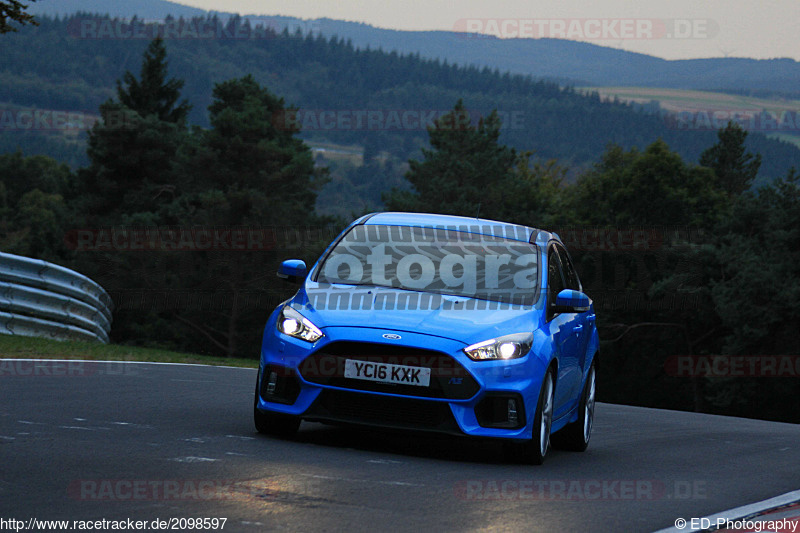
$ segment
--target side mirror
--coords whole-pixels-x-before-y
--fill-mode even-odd
[[[277,276],[289,282],[297,284],[301,283],[305,279],[307,272],[307,268],[304,261],[295,259],[290,259],[282,262],[278,271]]]
[[[556,312],[563,313],[581,313],[589,310],[592,303],[591,299],[584,293],[579,291],[569,289],[565,289],[559,292],[554,303]]]

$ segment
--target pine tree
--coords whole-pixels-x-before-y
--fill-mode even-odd
[[[285,107],[284,100],[273,94],[250,75],[216,84],[213,92],[214,100],[209,109],[212,128],[196,136],[180,158],[180,182],[187,184],[179,201],[170,207],[170,213],[181,226],[265,228],[271,226],[300,227],[320,221],[314,215],[317,189],[325,180],[325,170],[315,168],[310,148],[297,137],[298,130],[292,119],[293,110]],[[263,316],[249,313],[245,305],[246,296],[264,290],[264,272],[274,272],[278,266],[273,255],[255,247],[244,251],[199,253],[187,258],[195,263],[182,278],[181,283],[195,291],[220,291],[227,295],[226,308],[214,313],[188,310],[175,313],[174,319],[190,328],[194,337],[201,336],[203,343],[230,356],[240,355],[241,345],[257,346]]]
[[[276,223],[295,223],[306,220],[309,214],[313,213],[317,188],[325,179],[324,172],[315,168],[310,148],[296,136],[299,130],[293,119],[295,110],[286,107],[284,101],[256,82],[251,75],[226,81],[216,85],[213,92],[214,101],[209,108],[212,129],[205,131],[186,168],[189,174],[184,181],[194,179],[198,189],[217,189],[229,194],[250,191],[249,209],[236,214],[237,223],[247,223],[247,217],[254,216],[253,223],[266,223],[271,219]]]
[[[140,116],[145,117],[153,114],[157,116],[159,120],[183,125],[192,106],[185,100],[178,104],[184,81],[174,78],[167,81],[168,64],[166,60],[167,53],[163,40],[159,37],[152,41],[145,52],[139,80],[128,70],[121,81],[117,80],[117,93],[119,102],[129,109],[137,112]]]
[[[754,155],[746,151],[744,144],[748,133],[736,123],[730,121],[724,129],[718,131],[718,143],[709,148],[702,153],[700,159],[700,165],[713,169],[716,175],[718,184],[731,197],[738,196],[749,188],[758,173],[761,163],[761,154]]]
[[[179,149],[187,140],[186,117],[191,106],[185,101],[177,105],[183,80],[167,79],[166,52],[162,41],[156,38],[148,47],[144,55],[141,72],[141,79],[137,80],[130,72],[126,73],[122,82],[118,82],[118,101],[108,100],[100,106],[101,121],[96,124],[89,133],[87,154],[90,160],[89,168],[80,170],[81,201],[86,212],[99,216],[93,221],[114,224],[120,222],[120,217],[144,212],[151,213],[157,211],[159,204],[172,200],[176,186],[174,175],[175,157]]]
[[[25,11],[29,6],[17,0],[9,0],[7,1],[0,1],[0,34],[19,31],[18,29],[10,24],[10,22],[15,22],[21,25],[30,24],[39,26],[34,17]]]
[[[504,206],[504,194],[509,180],[513,179],[513,170],[517,156],[515,150],[498,143],[501,121],[495,111],[473,124],[469,113],[460,99],[451,112],[439,118],[428,130],[432,149],[423,149],[423,161],[409,160],[410,169],[405,176],[413,187],[413,191],[399,191],[395,189],[383,197],[389,210],[433,212],[447,214],[501,218],[508,211]]]

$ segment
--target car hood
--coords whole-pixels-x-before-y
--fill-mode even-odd
[[[360,327],[420,333],[449,339],[470,344],[505,334],[536,330],[533,308],[511,308],[491,309],[504,306],[495,303],[458,296],[440,295],[380,287],[359,287],[346,290],[308,286],[292,299],[290,304],[320,328],[333,327]]]

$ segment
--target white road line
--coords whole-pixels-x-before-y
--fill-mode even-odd
[[[304,474],[299,474],[302,476],[321,479],[350,482],[373,483],[378,484],[398,486],[407,486],[422,487],[426,485],[406,482],[394,481],[386,481],[365,479],[343,478],[345,477]]]
[[[145,424],[132,423],[126,422],[112,421],[108,424],[119,426],[135,428],[144,429],[154,429],[154,426]]]
[[[718,519],[723,519],[732,521],[744,519],[772,509],[800,501],[800,490],[797,490],[759,502],[749,504],[711,515],[702,519],[698,520],[698,523],[710,523],[716,525]],[[706,531],[701,529],[692,529],[689,525],[681,529],[674,526],[659,530],[653,533],[685,533],[695,531]],[[698,517],[680,517],[689,521],[693,518],[700,518]]]
[[[139,361],[126,361],[104,360],[54,359],[30,359],[8,358],[0,358],[3,361],[22,361],[45,362],[71,362],[84,363],[137,364],[159,365],[182,366],[187,366],[213,368],[220,368],[237,369],[257,371],[257,368],[241,367],[237,367],[222,365],[209,365],[194,363],[155,362]]]

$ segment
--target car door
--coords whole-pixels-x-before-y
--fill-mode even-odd
[[[579,371],[582,371],[586,355],[587,346],[591,336],[591,332],[594,327],[595,314],[588,312],[578,313],[574,314],[575,324],[574,329],[576,336],[576,354],[578,358]],[[583,291],[577,272],[567,251],[562,245],[556,243],[555,248],[558,253],[562,268],[566,285],[566,288],[579,291]]]
[[[552,243],[548,250],[547,308],[546,312],[547,330],[555,347],[559,363],[555,392],[554,418],[557,419],[567,414],[574,405],[574,392],[581,382],[581,372],[578,366],[578,352],[576,328],[579,324],[575,313],[559,313],[554,310],[556,297],[560,291],[567,287],[558,251]]]

